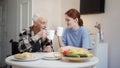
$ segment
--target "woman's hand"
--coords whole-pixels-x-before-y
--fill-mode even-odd
[[[46,38],[48,34],[47,32],[48,31],[44,29],[37,33],[38,36],[42,38]]]
[[[46,52],[52,52],[52,49],[50,45],[49,45],[45,47],[43,51]]]

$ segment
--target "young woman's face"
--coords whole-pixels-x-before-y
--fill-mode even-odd
[[[76,23],[75,24],[76,20],[66,15],[65,14],[65,19],[67,26],[67,27],[71,28],[74,27],[74,26]]]

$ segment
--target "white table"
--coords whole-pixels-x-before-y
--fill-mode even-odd
[[[13,59],[13,56],[10,56],[6,58],[5,61],[8,65],[12,65],[12,68],[93,68],[98,62],[99,61],[97,57],[93,57],[93,58],[86,62],[76,62],[78,63],[72,62],[65,62],[61,60],[48,60],[38,59],[40,60],[25,62],[15,61],[11,60]],[[41,58],[42,58],[45,53],[33,53],[36,55],[40,57]]]

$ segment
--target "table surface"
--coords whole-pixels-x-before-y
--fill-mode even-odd
[[[45,60],[41,58],[47,53],[32,53],[36,55],[40,58],[39,60],[31,61],[25,61],[27,62],[20,61],[16,61],[12,60],[14,59],[13,55],[6,58],[5,61],[6,63],[13,66],[17,66],[23,68],[38,68],[39,67],[43,68],[44,67],[49,67],[47,68],[52,67],[74,67],[72,68],[79,67],[88,67],[96,65],[98,62],[99,61],[97,57],[94,57],[89,60],[90,61],[82,62],[67,62],[60,60]]]

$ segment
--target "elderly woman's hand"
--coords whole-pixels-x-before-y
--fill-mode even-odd
[[[47,30],[44,29],[37,33],[38,36],[42,38],[46,38],[48,34],[47,35]]]
[[[50,45],[49,45],[45,47],[43,51],[46,52],[52,52],[52,49]]]

